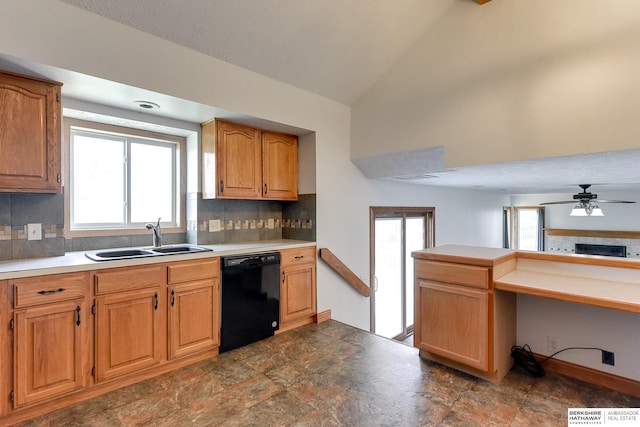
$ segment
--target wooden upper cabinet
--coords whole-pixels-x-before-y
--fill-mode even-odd
[[[0,71],[0,192],[16,192],[57,193],[61,191],[61,99],[61,84]]]
[[[216,119],[202,124],[202,136],[203,168],[202,186],[203,198],[245,199],[298,200],[298,179],[297,136],[269,132],[248,126]]]
[[[263,132],[262,137],[263,159],[263,181],[262,195],[264,199],[287,200],[297,200],[298,196],[298,142],[295,136],[269,132]]]
[[[259,198],[261,194],[262,174],[261,161],[262,153],[261,146],[260,131],[250,127],[224,122],[217,122],[217,174],[218,198]]]

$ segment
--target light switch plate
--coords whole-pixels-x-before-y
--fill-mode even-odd
[[[27,239],[30,240],[42,240],[42,225],[39,223],[30,223],[32,224],[27,224]]]
[[[209,232],[217,232],[221,231],[221,221],[218,219],[214,219],[216,220],[209,220]]]

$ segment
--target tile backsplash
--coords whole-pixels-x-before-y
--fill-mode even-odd
[[[188,196],[188,205],[192,206],[190,213],[197,212],[197,216],[191,215],[187,221],[187,242],[194,244],[213,244],[280,239],[290,239],[315,241],[315,194],[300,195],[299,200],[294,202],[278,201],[233,200],[216,199],[203,200],[200,193]],[[197,208],[193,207],[197,201]]]
[[[550,235],[546,237],[545,248],[545,252],[562,253],[571,254],[575,253],[575,243],[603,245],[609,245],[626,246],[626,256],[629,258],[640,258],[640,239],[626,238],[595,237],[577,236],[566,236]]]
[[[189,243],[202,245],[278,239],[290,239],[316,241],[316,194],[300,195],[298,201],[287,202],[281,201],[229,200],[204,200],[199,192],[187,196],[187,233],[164,233],[163,244]],[[66,252],[92,250],[96,249],[151,245],[151,235],[144,234],[98,237],[78,237],[65,239],[64,226],[64,194],[0,194],[0,261],[41,257],[62,256]],[[42,240],[27,240],[27,224],[41,224]]]
[[[65,251],[64,228],[64,194],[14,194],[5,193],[0,195],[0,260],[6,260],[64,255]],[[27,224],[41,224],[42,240],[27,240]]]

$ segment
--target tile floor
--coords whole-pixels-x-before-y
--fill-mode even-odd
[[[320,324],[306,326],[119,390],[20,424],[24,426],[420,426],[566,426],[568,407],[640,407],[640,399],[550,373],[536,380],[514,368],[498,386],[420,359],[415,348],[382,338],[334,321]]]

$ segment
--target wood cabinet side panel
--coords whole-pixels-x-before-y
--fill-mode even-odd
[[[217,176],[218,172],[216,169],[216,120],[212,120],[201,125],[202,162],[202,195],[203,199],[214,199],[217,195]]]

